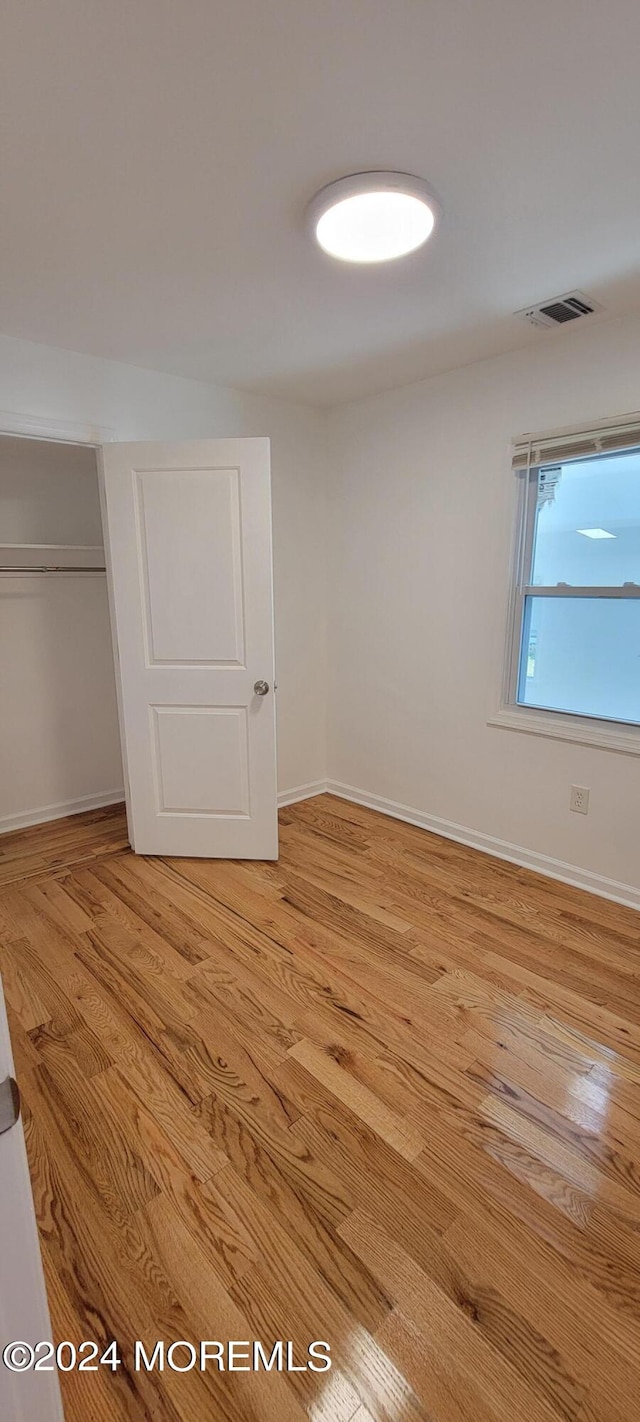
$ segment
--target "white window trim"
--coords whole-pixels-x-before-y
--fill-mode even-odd
[[[487,722],[488,726],[512,730],[634,755],[640,755],[640,729],[622,722],[602,721],[592,718],[573,716],[569,713],[561,713],[511,704],[502,704]]]
[[[528,469],[518,472],[518,496],[515,523],[515,535],[511,566],[501,700],[497,711],[488,718],[487,725],[640,756],[640,725],[522,705],[516,701],[523,599],[528,590],[524,578],[524,570],[530,563],[534,520],[528,516],[527,505],[533,483]],[[578,595],[583,595],[589,590],[580,590]]]

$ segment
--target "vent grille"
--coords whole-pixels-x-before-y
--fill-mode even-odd
[[[513,314],[536,326],[548,328],[575,320],[603,309],[599,304],[578,290],[552,299],[523,309]]]

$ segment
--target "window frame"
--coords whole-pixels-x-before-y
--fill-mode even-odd
[[[560,584],[550,587],[535,585],[529,581],[532,571],[536,525],[538,479],[540,471],[568,461],[566,457],[561,460],[540,458],[515,472],[518,485],[514,547],[508,604],[507,633],[500,707],[488,724],[640,755],[640,722],[623,721],[597,715],[531,705],[518,701],[522,646],[528,597],[538,596],[640,599],[640,586],[631,590],[630,586],[581,587]],[[629,445],[624,453],[640,452],[640,445]],[[586,455],[576,453],[576,458],[583,462]]]

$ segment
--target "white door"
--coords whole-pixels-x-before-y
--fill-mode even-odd
[[[0,1357],[0,1417],[10,1422],[64,1422],[57,1373],[45,1348],[33,1353],[39,1343],[54,1341],[51,1329],[22,1125],[13,1103],[10,1085],[13,1075],[13,1064],[2,987],[0,979],[0,1353],[7,1351],[5,1362]],[[11,1343],[23,1344],[24,1348],[10,1349]],[[34,1362],[39,1362],[41,1370],[35,1371]]]
[[[130,836],[134,850],[140,854],[273,859],[278,855],[276,775],[270,473],[268,439],[201,440],[179,444],[139,443],[104,445],[101,462],[103,508]]]

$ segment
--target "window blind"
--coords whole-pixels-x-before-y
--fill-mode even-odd
[[[612,420],[597,422],[591,426],[571,427],[546,433],[524,434],[513,442],[512,469],[516,473],[545,464],[560,464],[566,461],[633,448],[640,445],[640,412],[634,412]]]

